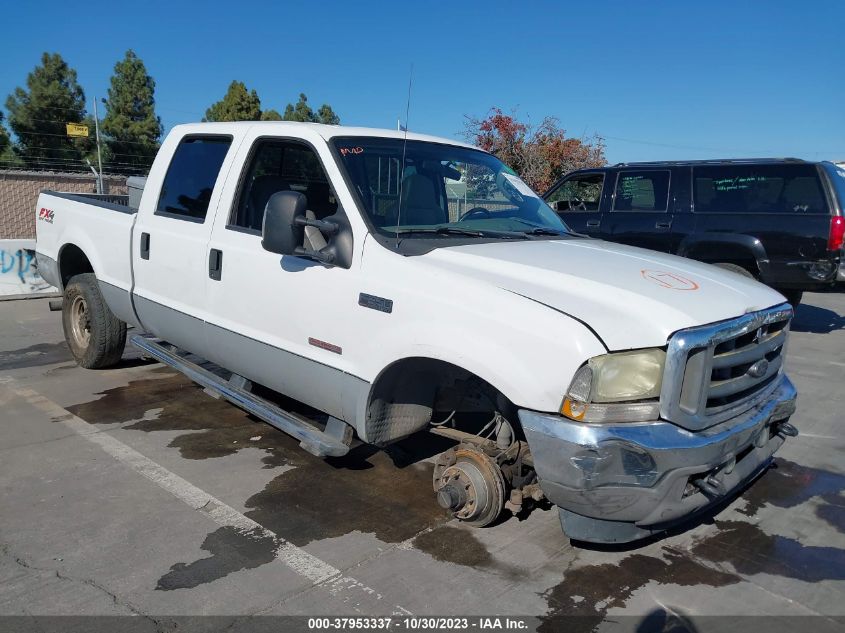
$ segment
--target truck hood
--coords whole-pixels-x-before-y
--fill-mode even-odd
[[[727,319],[782,303],[784,299],[779,293],[756,281],[710,265],[667,254],[598,240],[573,238],[560,240],[506,241],[435,249],[422,257],[429,263],[447,272],[473,278],[567,314],[591,328],[610,351],[664,345],[670,335],[677,330]]]

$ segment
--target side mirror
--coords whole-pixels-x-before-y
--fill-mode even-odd
[[[303,194],[293,191],[280,191],[271,196],[265,209],[262,233],[262,247],[269,252],[308,258],[330,266],[350,267],[352,256],[352,232],[345,214],[340,210],[334,215],[324,220],[310,219],[306,218],[307,200]],[[318,229],[328,241],[327,245],[319,250],[312,250],[304,246],[306,225]]]
[[[296,248],[302,248],[304,237],[304,225],[297,223],[297,218],[304,219],[307,207],[307,200],[303,194],[293,191],[280,191],[271,196],[265,209],[262,232],[262,246],[265,250],[282,255],[293,255]]]

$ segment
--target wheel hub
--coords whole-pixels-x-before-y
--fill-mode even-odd
[[[82,348],[86,348],[90,341],[90,312],[89,314],[87,303],[83,297],[78,295],[74,298],[70,308],[71,326],[73,336],[78,346]]]
[[[504,506],[505,483],[500,469],[493,459],[474,447],[460,447],[445,453],[439,457],[434,470],[434,487],[439,505],[445,509],[452,511],[455,517],[463,521],[482,526],[493,522],[501,512]]]

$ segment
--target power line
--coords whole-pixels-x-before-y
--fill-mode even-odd
[[[79,149],[65,148],[57,147],[41,146],[27,145],[26,150],[37,149],[41,149],[53,151],[76,153],[80,151]],[[116,152],[111,152],[111,156],[118,156],[133,157],[149,159],[153,157],[142,154],[135,154]]]
[[[39,119],[27,119],[30,121],[44,123],[53,123],[62,126],[69,124],[67,123],[81,124],[85,123],[84,119],[81,121],[52,120]],[[154,143],[158,140],[151,140],[150,143]],[[117,142],[123,142],[122,140]]]
[[[719,148],[672,144],[651,141],[641,140],[598,134],[601,138],[614,140],[623,142],[676,149],[681,149],[693,151],[708,151],[729,153],[740,152],[746,152],[758,154],[783,153],[782,150],[738,148]],[[799,152],[804,154],[821,155],[831,155],[838,152],[826,151],[815,151],[811,152]]]
[[[65,134],[59,134],[40,132],[15,132],[16,136],[24,135],[29,136],[47,136],[52,137],[71,138],[75,137],[69,137]],[[150,144],[145,142],[124,140],[117,141],[121,143],[150,146]],[[89,138],[87,137],[81,137],[84,138]]]
[[[80,157],[66,157],[31,154],[18,154],[18,157],[22,160],[38,160],[62,162],[79,162],[84,160],[84,156]],[[135,162],[118,159],[109,161],[110,164],[132,165],[137,163],[133,163]],[[148,157],[148,164],[152,164],[152,160]]]

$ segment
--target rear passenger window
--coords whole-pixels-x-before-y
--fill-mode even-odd
[[[169,166],[162,187],[157,207],[156,214],[170,214],[197,221],[203,221],[206,215],[213,190],[226,154],[231,144],[231,137],[186,137],[180,141]]]
[[[321,163],[315,151],[309,146],[297,142],[264,140],[257,142],[248,166],[229,225],[258,232],[262,229],[264,210],[271,196],[280,191],[296,191],[306,196],[308,212],[316,219],[322,219],[335,213],[337,209],[337,201]]]
[[[801,214],[828,213],[828,208],[816,168],[810,164],[775,164],[771,165],[748,165],[695,167],[693,171],[695,211],[717,213],[796,213]]]
[[[663,212],[667,211],[670,176],[670,171],[637,171],[633,172],[620,172],[617,179],[613,209],[615,211],[630,211]]]

